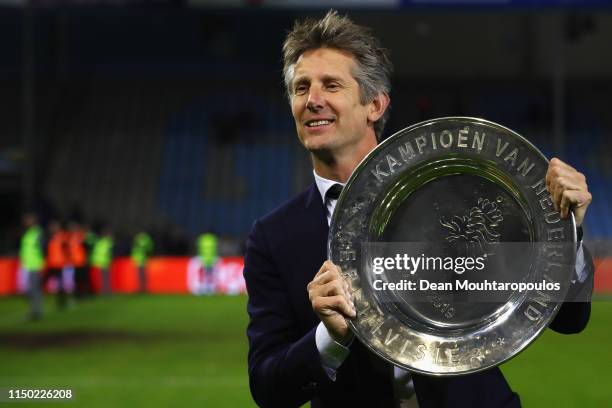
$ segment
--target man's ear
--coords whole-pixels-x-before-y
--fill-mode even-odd
[[[389,95],[383,92],[379,92],[375,98],[369,103],[368,108],[369,108],[368,115],[368,122],[375,122],[379,120],[384,114],[389,105],[390,101]]]

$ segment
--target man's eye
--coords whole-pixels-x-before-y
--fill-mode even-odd
[[[335,91],[333,90],[338,90],[340,88],[339,84],[335,83],[331,83],[327,85],[327,88],[330,90]]]
[[[302,94],[306,91],[307,87],[304,85],[300,85],[295,88],[295,94]]]

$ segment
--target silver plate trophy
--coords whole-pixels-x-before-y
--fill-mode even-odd
[[[408,127],[385,140],[364,159],[352,174],[338,201],[330,227],[328,247],[328,257],[342,268],[343,277],[351,283],[357,316],[348,322],[357,338],[379,356],[400,367],[429,375],[459,375],[480,371],[504,362],[528,346],[549,324],[559,309],[573,274],[576,236],[573,217],[562,219],[553,206],[545,181],[548,162],[541,152],[522,136],[498,124],[480,118],[450,117],[427,121]]]

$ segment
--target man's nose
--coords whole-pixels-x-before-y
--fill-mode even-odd
[[[311,111],[317,111],[321,110],[324,106],[325,102],[324,98],[322,94],[319,90],[311,88],[308,98],[307,103],[307,108]]]

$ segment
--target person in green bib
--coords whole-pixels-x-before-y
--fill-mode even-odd
[[[37,216],[33,213],[26,213],[23,217],[23,223],[25,231],[21,239],[19,255],[21,268],[27,273],[28,293],[28,297],[30,305],[30,311],[29,318],[32,320],[39,320],[42,316],[42,293],[41,278],[42,272],[45,266],[45,261],[43,247],[43,230],[38,224]]]
[[[217,238],[215,234],[209,232],[200,235],[197,240],[197,252],[204,271],[204,293],[212,293],[215,291],[214,274],[214,268],[218,260],[217,249]]]
[[[154,248],[154,243],[150,236],[145,232],[140,232],[134,236],[132,246],[131,259],[138,269],[139,283],[139,289],[140,293],[145,293],[147,288],[146,271],[146,263]]]
[[[94,243],[91,255],[91,265],[101,271],[102,279],[102,284],[101,293],[107,295],[111,293],[110,271],[109,269],[112,261],[113,253],[113,239],[109,229],[105,228],[99,238]]]

